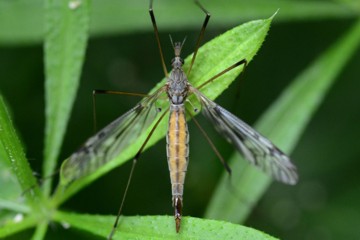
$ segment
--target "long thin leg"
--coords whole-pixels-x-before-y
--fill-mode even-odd
[[[93,130],[95,134],[97,130],[96,128],[97,128],[96,108],[96,95],[101,94],[121,95],[136,96],[142,97],[146,97],[149,95],[145,94],[139,93],[123,92],[121,91],[103,90],[93,90],[92,96],[93,104]]]
[[[139,93],[126,92],[120,91],[104,90],[93,90],[93,95],[102,94],[106,94],[121,95],[125,95],[134,96],[145,97],[149,96],[147,94]]]
[[[231,175],[231,169],[226,162],[214,144],[206,132],[201,126],[199,123],[190,112],[191,111],[187,111],[191,118],[199,129],[211,147],[217,156],[220,160],[227,172]]]
[[[200,44],[201,41],[204,35],[205,31],[207,25],[211,15],[210,14],[200,3],[198,0],[195,1],[195,2],[206,15],[198,38],[196,43],[194,52],[189,69],[188,68],[187,76],[189,76],[193,65],[195,61],[196,57]]]
[[[157,127],[168,111],[168,108],[159,118],[153,127],[142,145],[136,154],[133,160],[131,170],[129,176],[120,206],[118,212],[117,216],[115,221],[111,232],[108,237],[108,240],[111,240],[115,232],[118,225],[119,220],[126,197],[129,187],[137,161],[139,158],[143,150],[146,145]]]
[[[151,18],[151,19],[154,30],[155,35],[160,54],[163,70],[166,78],[168,77],[168,73],[166,67],[163,54],[161,45],[159,35],[157,26],[153,10],[152,5],[153,1],[151,0],[150,1],[149,13]]]
[[[241,60],[229,67],[212,77],[208,80],[206,81],[202,84],[197,87],[197,89],[199,89],[203,87],[209,83],[213,81],[217,78],[221,76],[231,70],[241,65],[244,65],[244,69],[245,69],[247,65],[247,60],[245,59],[243,59]]]

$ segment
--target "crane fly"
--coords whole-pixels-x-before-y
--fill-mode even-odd
[[[192,86],[187,77],[190,72],[196,57],[199,46],[204,34],[210,15],[198,1],[196,3],[206,15],[196,45],[189,69],[186,74],[182,68],[184,61],[180,56],[185,40],[181,42],[173,42],[170,36],[175,57],[171,60],[172,70],[168,75],[163,55],[153,8],[151,0],[149,11],[165,75],[167,79],[166,84],[150,95],[145,97],[133,108],[115,120],[92,137],[86,141],[83,147],[71,155],[62,167],[62,174],[75,179],[89,174],[112,159],[128,146],[145,130],[151,127],[151,131],[141,146],[134,158],[130,174],[116,220],[108,239],[111,239],[117,227],[119,219],[135,165],[149,139],[166,114],[169,113],[168,128],[166,139],[166,146],[167,158],[170,174],[176,233],[180,228],[182,215],[184,183],[189,159],[189,135],[185,113],[189,113],[184,106],[190,94],[194,94],[200,104],[203,115],[214,125],[215,129],[241,153],[248,161],[279,181],[291,185],[296,184],[298,177],[296,168],[285,154],[266,138],[237,117],[202,94],[199,89],[229,71],[241,65],[246,66],[246,59],[241,60],[217,74],[197,87]],[[156,101],[166,94],[170,106],[163,110],[156,107]],[[226,169],[230,174],[230,169],[213,146],[205,132],[205,136],[219,157]],[[204,133],[203,129],[194,119],[200,130]]]

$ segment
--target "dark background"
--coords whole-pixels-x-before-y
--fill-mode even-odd
[[[360,234],[357,228],[360,221],[360,185],[359,162],[360,82],[360,53],[358,50],[342,72],[319,109],[314,115],[291,157],[299,169],[300,183],[292,188],[275,182],[259,203],[245,224],[283,239],[358,239]],[[355,19],[350,18],[294,21],[274,21],[263,46],[247,69],[245,77],[239,79],[216,101],[252,125],[288,84],[350,28]],[[90,38],[80,86],[61,153],[60,159],[65,159],[93,134],[92,104],[91,93],[94,88],[147,93],[163,76],[159,55],[149,20],[149,31],[127,34],[116,34]],[[44,86],[43,49],[41,43],[11,46],[0,46],[0,90],[8,102],[15,124],[25,146],[30,163],[35,172],[41,172],[44,126]],[[164,139],[142,155],[136,170],[123,213],[127,215],[155,215],[172,214],[171,195]],[[184,215],[201,217],[223,168],[194,125],[190,122],[190,163],[185,188],[185,204]],[[116,214],[130,168],[129,162],[98,180],[71,198],[63,207],[78,212],[105,214]],[[97,103],[98,128],[102,127],[133,106],[140,99],[136,97],[120,96],[99,96]],[[183,56],[191,54],[202,20],[199,20],[199,27],[173,31],[161,29],[162,22],[158,22],[167,65],[171,61],[172,51],[168,37],[169,33],[178,38],[188,37]],[[210,125],[203,122],[218,148],[225,158],[233,153],[233,148],[215,134]],[[212,15],[205,37],[205,42],[236,25],[212,27],[212,22],[221,17]],[[61,226],[47,234],[53,239]],[[295,218],[289,219],[286,211],[291,211]],[[148,4],[143,4],[146,12]]]

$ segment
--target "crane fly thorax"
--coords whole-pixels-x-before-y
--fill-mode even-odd
[[[182,68],[182,67],[184,60],[177,56],[172,60],[172,64],[173,68],[168,78],[167,87],[167,93],[171,102],[174,104],[182,104],[185,100],[187,96],[188,92],[188,81],[187,77]]]

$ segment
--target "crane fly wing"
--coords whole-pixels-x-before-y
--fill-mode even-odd
[[[284,183],[292,185],[297,184],[298,178],[296,167],[291,162],[289,157],[280,150],[270,141],[244,122],[228,111],[206,97],[195,88],[191,87],[191,91],[196,95],[200,102],[202,107],[202,112],[205,117],[212,122],[218,132],[234,145],[239,152],[250,162],[261,169],[266,173],[272,176],[277,180]]]
[[[62,181],[68,183],[76,179],[91,173],[115,157],[124,149],[130,145],[137,139],[142,131],[146,131],[156,118],[158,111],[154,105],[160,94],[164,93],[165,87],[161,88],[153,94],[145,98],[141,101],[133,108],[112,122],[86,141],[84,145],[77,151],[72,154],[62,165],[61,172]]]

